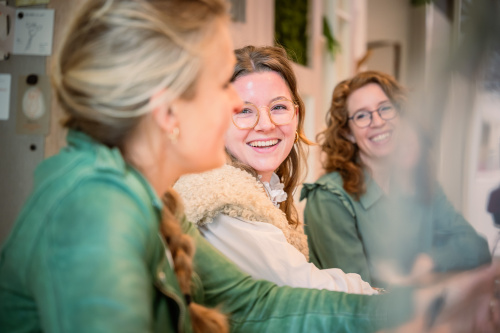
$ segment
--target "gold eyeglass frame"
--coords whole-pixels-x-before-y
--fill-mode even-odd
[[[298,112],[298,104],[294,103],[293,101],[286,98],[282,98],[278,100],[277,100],[266,106],[260,106],[260,107],[254,104],[249,102],[244,104],[246,105],[250,105],[254,106],[257,110],[258,112],[256,120],[254,124],[250,127],[241,127],[236,124],[234,118],[234,116],[231,117],[233,124],[239,129],[253,129],[259,123],[261,111],[261,108],[267,108],[267,112],[270,120],[275,126],[281,126],[290,124],[293,120]],[[276,124],[273,120],[270,111],[270,106],[276,103],[276,104],[280,102],[281,101],[286,101],[291,102],[295,109],[295,111],[289,122],[282,124]]]

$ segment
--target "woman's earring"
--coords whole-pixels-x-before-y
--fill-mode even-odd
[[[295,138],[294,143],[297,143],[299,139],[299,136],[297,130],[295,133]]]
[[[175,144],[177,142],[179,134],[180,131],[178,127],[174,127],[172,131],[172,132],[167,134],[169,139],[170,139],[173,144]]]

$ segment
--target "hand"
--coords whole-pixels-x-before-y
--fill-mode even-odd
[[[465,332],[469,333],[478,332],[500,332],[500,262],[495,262],[488,266],[461,273],[451,277],[435,285],[420,289],[417,296],[417,309],[422,309],[427,324],[434,314],[436,316],[435,324],[439,325],[446,324],[450,326],[453,332]],[[429,312],[429,308],[433,305],[441,294],[444,297],[441,309],[437,309],[437,315]]]
[[[416,308],[414,319],[392,330],[382,331],[386,333],[478,333],[489,333],[500,332],[500,263],[495,261],[492,265],[460,273],[418,289],[415,295]],[[438,302],[442,295],[443,302]],[[428,326],[431,320],[433,325]]]
[[[433,273],[434,266],[434,262],[430,256],[426,254],[420,254],[416,259],[414,263],[410,274],[404,275],[401,274],[395,270],[395,265],[389,262],[381,261],[377,263],[377,275],[380,280],[384,281],[389,285],[415,285],[419,286],[425,284],[435,282],[443,277],[443,275]]]

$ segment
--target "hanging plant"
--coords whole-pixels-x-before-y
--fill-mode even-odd
[[[327,44],[326,42],[327,49],[332,59],[333,61],[334,59],[336,54],[340,52],[341,48],[340,44],[334,36],[330,25],[327,17],[323,15],[323,36],[325,37]]]
[[[308,62],[308,37],[307,33],[308,23],[308,17],[309,1],[299,0],[275,0],[275,42],[285,48],[292,59],[299,64],[307,66]]]
[[[415,6],[426,5],[424,4],[429,4],[433,1],[431,0],[411,0],[411,5]]]

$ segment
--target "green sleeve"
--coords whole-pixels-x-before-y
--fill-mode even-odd
[[[152,328],[152,314],[153,294],[152,279],[145,259],[150,251],[148,240],[154,238],[141,221],[153,219],[131,196],[109,183],[101,182],[96,184],[84,183],[60,200],[47,221],[46,226],[40,235],[40,242],[29,273],[32,289],[38,304],[43,304],[38,309],[42,330],[50,332],[150,332]]]
[[[229,315],[232,332],[373,332],[385,328],[389,328],[410,319],[412,312],[412,289],[406,288],[393,291],[389,294],[372,296],[343,293],[325,290],[278,287],[273,283],[262,280],[254,280],[248,275],[243,273],[232,263],[205,240],[191,223],[183,222],[183,229],[195,239],[196,251],[194,262],[194,269],[203,285],[203,295],[196,293],[195,301],[211,307],[220,306],[221,310]]]
[[[434,226],[433,245],[433,249],[431,255],[435,263],[437,271],[443,271],[471,269],[491,262],[491,257],[486,239],[479,235],[475,230],[464,218],[461,214],[457,212],[448,200],[441,188],[437,187],[432,209]]]
[[[346,273],[356,273],[360,275],[364,281],[372,283],[371,277],[363,243],[358,231],[356,218],[351,211],[353,211],[352,207],[347,208],[346,205],[350,205],[347,198],[343,197],[343,193],[334,193],[327,189],[318,186],[308,192],[307,201],[304,212],[305,231],[308,237],[308,241],[311,261],[317,266],[322,269],[333,268],[340,268]]]

